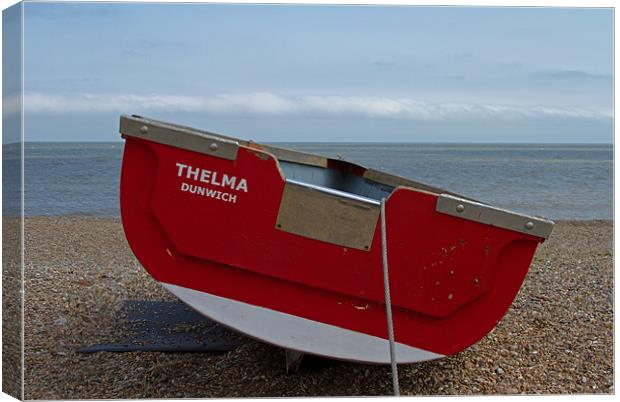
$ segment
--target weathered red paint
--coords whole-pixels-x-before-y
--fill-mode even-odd
[[[259,150],[240,146],[236,160],[227,160],[127,136],[123,160],[121,183],[121,213],[127,239],[138,260],[156,280],[197,290],[387,339],[382,273],[380,228],[378,224],[370,251],[347,248],[276,230],[275,223],[285,182],[274,157]],[[540,238],[449,216],[435,212],[436,195],[401,186],[393,192],[386,203],[387,232],[391,288],[396,341],[415,347],[445,355],[456,353],[473,344],[493,328],[506,312],[521,286]],[[248,192],[229,191],[237,196],[235,204],[179,191],[182,182],[210,187],[204,183],[178,178],[176,162],[248,179]],[[363,174],[363,169],[356,167],[354,174]],[[333,161],[333,169],[341,165]]]

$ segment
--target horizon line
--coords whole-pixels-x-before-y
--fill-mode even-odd
[[[453,144],[464,145],[487,144],[510,145],[614,145],[614,142],[514,142],[492,141],[478,141],[466,142],[444,141],[305,141],[261,141],[262,143],[271,144],[283,143],[298,144]],[[53,140],[47,141],[34,140],[30,141],[23,141],[24,144],[31,143],[90,143],[94,144],[99,143],[124,143],[124,140],[106,141],[98,141],[88,140],[84,141],[66,140]],[[2,143],[3,146],[23,143],[21,142]]]

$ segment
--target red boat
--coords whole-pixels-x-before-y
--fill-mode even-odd
[[[120,131],[126,141],[121,176],[121,214],[126,237],[136,257],[153,278],[188,305],[212,319],[250,336],[291,350],[359,362],[390,363],[382,265],[381,200],[385,199],[385,223],[396,359],[399,363],[424,361],[454,354],[472,345],[495,327],[517,295],[537,247],[552,233],[553,221],[502,210],[434,187],[344,161],[251,142],[137,116],[121,116]]]

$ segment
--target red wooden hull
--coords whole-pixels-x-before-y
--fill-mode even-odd
[[[378,222],[368,250],[347,247],[290,233],[276,228],[276,222],[286,181],[274,156],[255,147],[239,145],[235,159],[227,159],[126,135],[121,178],[121,214],[126,237],[136,257],[154,279],[175,288],[188,289],[250,306],[254,306],[343,330],[385,340],[387,336],[381,260],[381,236]],[[454,354],[472,345],[492,329],[507,311],[519,290],[541,237],[449,215],[437,211],[438,194],[402,186],[395,189],[386,201],[387,237],[395,339],[399,344],[428,352],[421,357],[401,360],[413,361]],[[304,342],[317,343],[330,342],[323,338],[283,344],[263,328],[254,332],[251,325],[240,329],[267,341],[308,352],[361,361],[388,362],[387,347],[381,359],[334,353],[338,345],[303,347]],[[221,314],[218,319],[234,327],[240,327]],[[286,332],[286,328],[277,328],[276,334]]]

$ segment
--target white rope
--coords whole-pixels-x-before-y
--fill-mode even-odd
[[[391,301],[390,294],[388,268],[387,250],[386,227],[385,204],[385,197],[381,201],[381,227],[382,245],[383,267],[384,286],[387,322],[389,341],[389,347],[392,376],[392,380],[394,396],[400,396],[399,383],[395,350],[394,332],[393,327]]]

